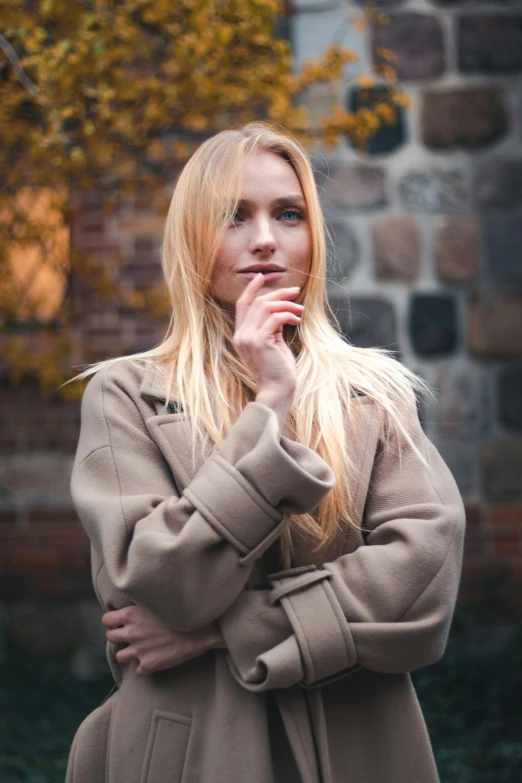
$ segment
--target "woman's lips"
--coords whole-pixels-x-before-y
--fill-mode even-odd
[[[276,280],[280,278],[284,273],[284,269],[279,271],[275,271],[263,273],[263,279],[267,281],[272,280]],[[250,280],[254,278],[259,272],[255,271],[249,271],[247,272],[238,273]]]

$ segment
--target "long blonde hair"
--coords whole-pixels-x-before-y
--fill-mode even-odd
[[[171,318],[163,342],[149,350],[92,364],[75,378],[83,378],[121,360],[150,363],[165,376],[168,402],[175,399],[189,413],[194,432],[193,459],[197,440],[203,445],[207,437],[219,448],[236,418],[248,402],[254,399],[257,391],[254,377],[233,345],[234,317],[214,299],[210,290],[212,271],[221,242],[237,206],[245,157],[257,150],[271,151],[286,160],[293,168],[303,189],[312,241],[310,270],[297,300],[307,304],[299,325],[285,325],[283,335],[296,357],[297,387],[287,421],[291,437],[316,451],[331,467],[337,482],[313,514],[294,515],[280,539],[281,555],[286,568],[291,562],[293,529],[297,526],[309,537],[316,552],[329,543],[343,523],[359,529],[359,522],[353,516],[349,477],[359,468],[352,462],[347,445],[356,434],[353,394],[366,394],[375,404],[370,408],[380,420],[381,441],[388,448],[392,438],[409,441],[424,462],[405,426],[404,408],[410,405],[414,392],[433,395],[430,385],[394,358],[391,351],[383,348],[359,348],[348,343],[331,321],[337,322],[329,306],[326,293],[327,234],[311,165],[303,147],[284,130],[257,121],[238,129],[225,130],[206,140],[188,161],[177,180],[166,221],[162,251],[162,268],[172,307]]]

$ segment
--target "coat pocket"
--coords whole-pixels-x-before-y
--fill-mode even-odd
[[[88,715],[80,725],[74,737],[69,757],[66,775],[66,783],[103,783],[106,779],[106,765],[108,741],[113,703],[113,698],[109,698],[103,704]]]
[[[153,712],[142,775],[141,783],[181,783],[182,779],[192,721],[191,717],[156,708]]]

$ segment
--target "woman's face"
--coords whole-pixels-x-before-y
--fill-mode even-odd
[[[218,253],[211,280],[212,294],[225,308],[235,314],[235,303],[256,272],[245,273],[253,264],[267,270],[272,265],[276,265],[282,271],[266,275],[260,294],[279,288],[304,285],[309,269],[312,247],[311,236],[303,192],[298,178],[290,164],[274,153],[265,151],[255,151],[244,163],[242,187],[234,220],[227,229]]]

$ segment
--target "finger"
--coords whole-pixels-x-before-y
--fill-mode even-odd
[[[133,607],[126,607],[119,610],[115,610],[107,612],[102,616],[101,620],[103,625],[107,627],[117,627],[125,624],[125,621],[128,620],[131,613]]]
[[[282,326],[287,323],[294,325],[299,324],[301,320],[300,316],[292,313],[285,312],[283,313],[275,313],[267,319],[265,323],[258,330],[257,336],[260,341],[266,340],[269,336],[274,335],[281,330]]]
[[[111,628],[106,631],[106,636],[107,640],[113,643],[128,643],[129,641],[128,631],[126,627],[120,628]]]
[[[258,273],[248,284],[236,301],[236,323],[239,323],[256,297],[257,294],[264,284],[264,277],[262,273]]]
[[[282,312],[293,313],[300,316],[304,310],[304,305],[289,301],[275,301],[265,300],[256,307],[251,307],[248,312],[242,325],[242,331],[251,330],[257,330],[265,325],[270,315],[277,312]]]
[[[128,646],[122,650],[118,651],[115,656],[118,662],[124,664],[128,663],[134,660],[139,660],[138,654],[134,647]]]

